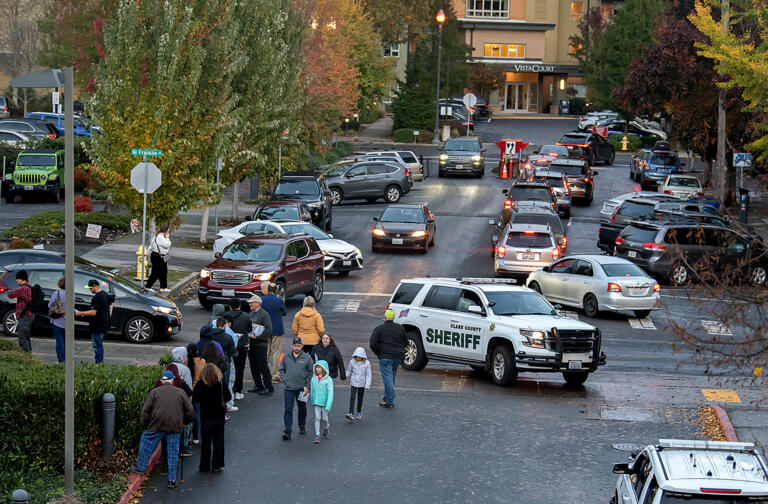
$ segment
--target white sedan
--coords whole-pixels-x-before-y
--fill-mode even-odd
[[[324,267],[326,272],[336,272],[345,277],[349,272],[363,269],[363,256],[358,247],[342,240],[333,238],[333,236],[307,222],[291,220],[258,220],[245,222],[237,226],[219,232],[214,243],[214,255],[219,254],[230,244],[239,238],[249,234],[298,234],[303,233],[313,237],[317,242],[320,249],[325,254]]]
[[[612,256],[596,255],[577,255],[564,258],[530,274],[527,281],[527,286],[543,295],[548,301],[578,308],[582,308],[587,316],[596,317],[600,311],[611,311],[632,310],[637,318],[647,317],[651,311],[660,307],[659,284],[631,262],[625,259]]]
[[[658,192],[685,199],[693,197],[698,197],[703,196],[703,189],[700,182],[696,176],[692,175],[667,175],[663,183],[659,185]]]

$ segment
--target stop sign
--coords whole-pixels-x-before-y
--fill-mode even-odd
[[[154,163],[146,162],[139,162],[131,171],[131,185],[141,194],[145,193],[150,194],[156,191],[161,184],[161,172]]]
[[[477,96],[472,93],[468,93],[464,95],[462,100],[464,104],[465,105],[469,108],[471,108],[475,106],[477,102]]]

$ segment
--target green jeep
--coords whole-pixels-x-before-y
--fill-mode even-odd
[[[41,193],[49,194],[53,202],[58,203],[63,196],[64,186],[64,150],[48,149],[31,149],[20,152],[16,161],[14,171],[6,174],[6,184],[4,188],[6,203],[14,203],[17,195]]]

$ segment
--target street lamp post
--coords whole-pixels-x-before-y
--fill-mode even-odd
[[[442,27],[446,17],[444,12],[441,8],[435,18],[438,24],[438,54],[437,69],[436,96],[435,115],[434,136],[432,142],[434,144],[440,144],[439,131],[439,103],[440,95],[441,55],[442,33]]]
[[[349,118],[345,118],[345,136],[349,137],[348,136]]]

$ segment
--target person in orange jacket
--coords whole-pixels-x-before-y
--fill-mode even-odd
[[[304,299],[303,307],[294,317],[292,329],[296,336],[302,339],[303,345],[303,351],[307,353],[311,356],[313,355],[312,350],[314,345],[318,344],[325,331],[323,320],[321,316],[315,309],[315,299],[309,296]]]

